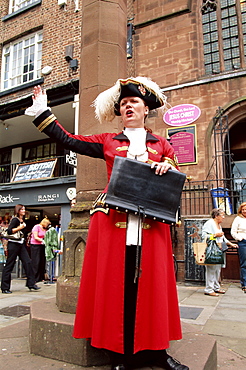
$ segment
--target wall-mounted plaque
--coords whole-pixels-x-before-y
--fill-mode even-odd
[[[167,128],[167,135],[170,140],[170,142],[173,147],[179,163],[179,165],[197,164],[197,154],[196,131],[196,125],[191,125],[189,126],[183,127]]]

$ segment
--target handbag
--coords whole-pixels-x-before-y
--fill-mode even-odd
[[[196,242],[192,244],[193,247],[193,251],[195,259],[196,264],[200,265],[204,265],[205,257],[205,251],[207,247],[207,243],[205,242]]]
[[[8,228],[6,228],[1,231],[1,237],[5,238],[6,239],[20,241],[23,237],[24,235],[22,231],[20,231],[20,230],[13,234],[8,234]]]
[[[137,214],[148,217],[161,222],[171,224],[176,222],[176,213],[179,206],[182,190],[187,175],[171,169],[161,176],[157,176],[149,164],[123,157],[116,156],[114,160],[114,164],[109,184],[105,201],[106,207],[129,213]]]
[[[211,265],[218,264],[224,264],[224,257],[222,249],[220,248],[215,239],[207,239],[207,247],[205,253],[205,259],[204,263],[207,264],[213,264]]]

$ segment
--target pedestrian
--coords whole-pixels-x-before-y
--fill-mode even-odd
[[[241,286],[244,293],[246,293],[246,202],[242,202],[239,207],[236,218],[233,221],[231,228],[231,234],[234,239],[238,242],[238,251],[240,267],[240,276]]]
[[[9,239],[7,246],[7,259],[2,273],[1,286],[2,293],[7,294],[13,293],[10,289],[11,281],[11,274],[15,264],[17,256],[19,256],[24,268],[27,277],[26,284],[30,291],[32,290],[37,291],[35,290],[41,289],[35,283],[34,273],[32,267],[31,261],[26,248],[23,235],[20,240]],[[25,206],[21,204],[16,204],[14,212],[14,216],[11,220],[7,230],[9,236],[10,235],[15,234],[20,231],[24,232],[26,226],[25,221]]]
[[[86,246],[73,335],[76,338],[91,338],[91,346],[106,349],[112,360],[112,370],[125,370],[133,366],[155,365],[166,369],[186,370],[189,368],[167,354],[166,350],[169,346],[169,341],[182,339],[181,329],[169,225],[146,218],[141,225],[142,237],[140,251],[137,247],[139,230],[138,217],[106,208],[103,198],[108,188],[106,188],[96,202],[92,213]],[[47,107],[45,94],[39,86],[34,88],[33,106],[27,109],[26,114],[35,115],[34,123],[38,129],[59,142],[63,147],[81,154],[105,160],[109,179],[111,174],[115,155],[149,163],[156,175],[163,175],[170,169],[177,169],[177,164],[173,149],[166,139],[153,133],[144,124],[149,111],[166,105],[166,98],[156,83],[145,77],[118,79],[114,86],[100,94],[94,102],[96,117],[101,121],[111,121],[116,115],[121,116],[123,130],[119,133],[106,133],[88,136],[74,135],[66,131]],[[136,259],[140,262],[141,274],[136,274]]]
[[[31,239],[30,241],[31,257],[32,265],[36,282],[43,281],[45,280],[45,274],[46,270],[45,265],[46,265],[45,254],[45,245],[44,240],[45,234],[50,224],[50,220],[47,218],[43,218],[40,222],[40,223],[35,225],[32,229]]]
[[[215,238],[217,243],[223,243],[223,242],[232,247],[237,247],[237,245],[229,241],[224,235],[221,225],[225,217],[224,211],[222,209],[216,208],[211,211],[211,219],[205,222],[202,229],[202,239],[205,240],[210,237]],[[206,271],[206,286],[204,292],[205,296],[206,295],[217,297],[221,294],[225,294],[225,290],[221,289],[219,281],[221,272],[221,264],[216,264],[212,265],[205,265]]]
[[[44,238],[45,250],[46,268],[47,280],[51,281],[53,277],[52,274],[52,262],[54,265],[56,258],[59,249],[59,241],[58,234],[56,230],[53,226],[49,225],[47,232],[45,234]]]

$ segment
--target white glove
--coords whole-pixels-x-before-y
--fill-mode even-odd
[[[34,88],[33,105],[25,110],[25,115],[32,116],[38,116],[46,110],[51,108],[48,108],[47,105],[47,96],[45,91],[42,91],[41,87],[39,86]]]

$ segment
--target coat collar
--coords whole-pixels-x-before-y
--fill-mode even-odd
[[[112,139],[123,141],[129,141],[128,137],[122,132],[118,134]],[[156,142],[160,140],[157,138],[149,132],[147,132],[146,141],[149,141]]]

